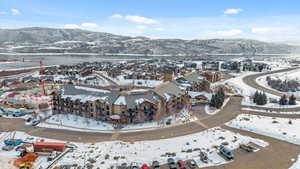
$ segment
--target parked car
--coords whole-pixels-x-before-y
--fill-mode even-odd
[[[32,126],[36,126],[41,122],[38,120],[33,120],[31,124]]]
[[[166,122],[166,125],[171,125],[172,121],[172,119],[168,119]]]
[[[170,158],[167,160],[169,168],[172,169],[177,169],[177,166],[174,159],[172,158]]]
[[[130,168],[131,169],[139,169],[138,164],[136,162],[132,162]]]
[[[30,117],[26,119],[26,123],[27,121],[28,123],[33,119]]]
[[[243,97],[243,95],[239,94],[235,94],[232,96],[237,97]]]
[[[24,114],[20,112],[15,112],[14,114],[13,112],[13,117],[19,117],[24,116]]]
[[[57,155],[57,153],[58,152],[54,151],[49,155],[51,156],[48,156],[47,161],[51,161],[55,159]]]
[[[206,153],[202,151],[200,153],[200,160],[205,163],[208,163],[208,158],[207,153]]]
[[[179,160],[178,162],[177,160],[177,164],[179,168],[180,169],[186,169],[186,165],[185,161],[181,160]]]
[[[195,169],[197,166],[196,162],[193,160],[189,161],[188,160],[187,165],[188,165],[190,169]]]
[[[141,169],[150,169],[150,168],[147,164],[143,164],[141,167]]]
[[[191,104],[192,107],[196,107],[197,105],[197,103],[193,102]]]
[[[152,164],[153,169],[160,169],[160,165],[158,161],[153,161]]]
[[[230,160],[234,159],[234,155],[233,154],[229,149],[222,145],[220,146],[220,150],[219,150],[221,154],[227,158],[229,160]]]

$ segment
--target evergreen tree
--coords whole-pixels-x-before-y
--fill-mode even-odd
[[[289,98],[288,104],[291,105],[296,105],[296,97],[293,95],[292,94]]]
[[[210,103],[211,108],[212,107],[216,107],[216,97],[213,93]]]
[[[258,91],[256,91],[253,97],[253,102],[256,103],[257,103],[257,100],[259,95]]]
[[[267,97],[265,93],[263,93],[262,96],[262,103],[263,105],[267,104]]]
[[[284,95],[280,98],[279,103],[281,105],[287,105],[287,101],[288,103],[286,95]]]
[[[210,106],[212,107],[219,108],[217,109],[221,108],[224,102],[225,98],[225,93],[223,89],[221,87],[217,92],[216,94],[212,95],[212,97],[210,102]]]
[[[265,93],[263,93],[256,91],[253,97],[253,102],[257,104],[258,105],[263,105],[267,104],[267,97]]]

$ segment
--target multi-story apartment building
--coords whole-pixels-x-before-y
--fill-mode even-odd
[[[187,102],[187,94],[174,83],[168,82],[152,90],[139,89],[126,91],[97,89],[84,87],[80,86],[68,85],[63,88],[60,93],[53,93],[53,114],[72,114],[89,118],[92,118],[96,120],[116,122],[116,120],[121,123],[136,123],[148,121],[158,121],[167,115],[180,112],[179,111],[184,107]]]

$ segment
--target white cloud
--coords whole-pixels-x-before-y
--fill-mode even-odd
[[[113,19],[122,19],[136,23],[143,24],[157,24],[160,23],[156,20],[149,18],[147,18],[142,16],[132,15],[128,15],[124,16],[120,14],[114,14],[112,15],[108,18]]]
[[[66,24],[65,23],[64,28],[69,29],[78,29],[81,27],[79,25],[75,24]]]
[[[242,32],[243,34],[243,31],[239,29],[232,29],[230,30],[224,30],[215,32],[217,35],[222,36],[228,37],[240,35]]]
[[[110,18],[115,19],[122,19],[124,17],[122,15],[118,14],[112,14],[114,15],[110,16]]]
[[[230,8],[224,11],[225,16],[226,15],[238,14],[243,11],[242,9],[238,8]]]
[[[82,23],[81,22],[80,27],[95,28],[99,26],[95,23],[90,23],[86,22],[88,23]]]
[[[147,27],[143,25],[139,25],[135,27],[138,29],[141,30],[147,29],[145,28]]]
[[[18,9],[12,8],[10,11],[12,15],[18,15],[22,13],[18,10]]]
[[[275,28],[265,27],[260,27],[258,28],[252,28],[251,32],[253,33],[260,34],[264,34],[275,33],[276,31],[276,29]]]
[[[159,27],[154,29],[157,31],[164,31],[164,28]]]
[[[140,16],[132,15],[128,15],[124,17],[126,18],[125,19],[129,21],[135,22],[135,23],[150,24],[155,24],[159,23],[159,22],[153,19]]]

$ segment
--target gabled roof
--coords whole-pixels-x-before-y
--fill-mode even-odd
[[[159,86],[156,87],[158,88],[153,89],[153,93],[154,92],[160,96],[161,97],[166,99],[167,101],[169,98],[170,97],[178,97],[183,94],[184,94],[184,91],[180,89],[178,85],[176,83],[172,82],[169,82],[165,83]]]
[[[203,76],[199,75],[197,72],[193,72],[183,77],[184,79],[190,82],[199,82],[203,80],[204,80]]]

